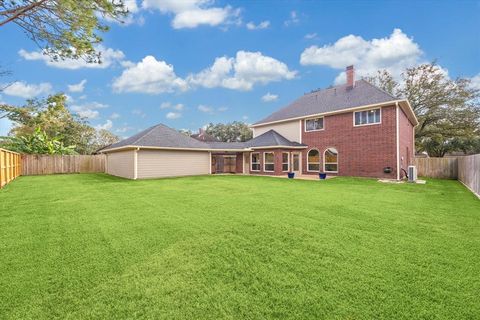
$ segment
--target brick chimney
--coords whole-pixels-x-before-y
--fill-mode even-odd
[[[355,77],[354,66],[352,65],[346,67],[347,88],[347,89],[351,89],[354,87],[355,81]]]

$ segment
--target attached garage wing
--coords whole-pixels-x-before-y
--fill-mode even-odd
[[[137,154],[137,178],[154,178],[180,176],[198,175],[209,174],[210,172],[210,153],[206,151],[191,151],[169,150],[139,150]]]

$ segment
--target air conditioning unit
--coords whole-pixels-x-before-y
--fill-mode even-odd
[[[408,181],[411,182],[416,182],[417,178],[417,168],[414,166],[408,166]]]

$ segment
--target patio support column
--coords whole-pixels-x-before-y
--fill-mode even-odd
[[[134,173],[133,178],[135,181],[138,177],[138,152],[139,148],[136,148],[134,151]]]

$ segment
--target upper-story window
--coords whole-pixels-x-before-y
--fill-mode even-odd
[[[322,117],[317,117],[319,118],[306,119],[305,122],[305,130],[306,132],[310,131],[314,131],[323,130],[324,124],[324,118]]]
[[[366,110],[362,111],[358,111],[354,112],[354,122],[355,126],[357,126],[375,124],[381,123],[381,110],[382,109],[379,108],[375,109]]]

